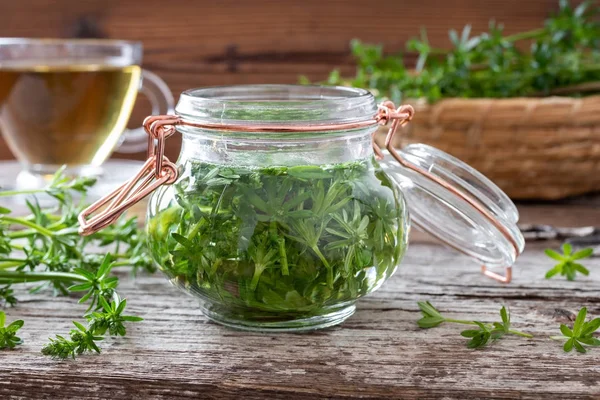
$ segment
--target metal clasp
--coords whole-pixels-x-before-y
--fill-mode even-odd
[[[132,178],[124,184],[106,196],[95,202],[80,213],[78,219],[80,225],[79,233],[84,236],[92,234],[115,222],[123,212],[144,198],[161,185],[174,183],[178,176],[178,168],[164,154],[165,140],[176,132],[175,125],[179,125],[179,118],[172,116],[156,116],[146,118],[143,125],[148,135],[148,158],[140,171]]]

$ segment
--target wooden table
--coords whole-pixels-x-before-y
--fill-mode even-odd
[[[341,398],[434,398],[457,399],[486,398],[544,398],[571,399],[600,398],[600,348],[594,348],[584,355],[563,352],[561,344],[547,338],[558,333],[559,323],[570,323],[579,307],[587,306],[591,316],[600,316],[600,258],[591,259],[585,263],[592,271],[590,277],[568,282],[561,278],[545,280],[544,273],[553,263],[541,253],[543,248],[559,243],[530,243],[516,266],[513,283],[501,285],[480,275],[478,267],[467,258],[416,236],[400,269],[379,291],[360,301],[356,314],[341,326],[313,333],[297,334],[263,334],[234,331],[209,322],[199,311],[194,300],[175,289],[160,275],[123,280],[120,291],[130,299],[129,308],[146,321],[128,327],[128,336],[102,343],[103,353],[60,362],[41,356],[40,350],[50,334],[67,333],[73,320],[79,320],[83,310],[74,299],[18,293],[22,300],[16,308],[8,310],[9,320],[20,318],[26,320],[21,336],[26,342],[16,350],[0,352],[0,399],[25,398],[96,398],[119,399],[184,398],[286,399]],[[536,335],[532,340],[509,337],[481,350],[467,350],[460,326],[447,325],[428,330],[420,330],[415,323],[420,316],[416,303],[428,299],[442,311],[457,318],[497,321],[499,307],[504,304],[510,307],[514,327]],[[600,206],[587,202],[582,204],[520,206],[524,222],[548,222],[565,225],[600,225]]]

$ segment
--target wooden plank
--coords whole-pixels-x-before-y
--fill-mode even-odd
[[[72,299],[18,294],[25,299],[16,308],[8,310],[10,318],[23,318],[26,322],[22,336],[26,343],[17,350],[2,353],[0,394],[7,398],[133,398],[240,398],[307,399],[316,397],[377,399],[382,398],[553,398],[586,399],[600,396],[600,370],[595,349],[585,356],[563,353],[561,345],[547,338],[558,333],[558,324],[569,323],[577,309],[587,304],[591,315],[600,315],[600,304],[597,293],[600,282],[600,259],[588,261],[592,276],[570,283],[560,279],[544,280],[542,276],[551,263],[542,255],[540,245],[531,246],[519,261],[513,284],[500,285],[479,275],[477,266],[453,252],[434,245],[414,244],[397,274],[376,293],[360,301],[357,313],[340,327],[307,334],[263,334],[234,331],[209,322],[201,315],[194,300],[173,288],[160,276],[123,279],[122,292],[128,297],[131,310],[146,320],[130,327],[126,338],[105,341],[103,354],[84,356],[75,361],[55,362],[38,353],[48,334],[68,331],[71,319],[77,319],[83,310]],[[415,302],[419,300],[430,300],[443,311],[455,317],[488,321],[495,320],[501,304],[509,305],[515,327],[534,334],[534,339],[507,338],[481,350],[467,350],[458,326],[445,326],[421,331],[414,322],[420,317]]]

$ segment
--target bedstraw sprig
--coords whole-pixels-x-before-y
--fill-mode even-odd
[[[587,308],[583,307],[578,313],[572,329],[564,324],[560,325],[561,336],[551,336],[551,339],[565,341],[563,348],[565,352],[569,352],[574,348],[581,353],[586,353],[586,349],[585,346],[600,346],[600,340],[592,335],[600,328],[600,318],[596,318],[590,321],[585,321],[587,313]]]
[[[468,338],[467,347],[472,348],[480,348],[507,335],[514,335],[526,338],[534,338],[531,334],[525,333],[511,328],[510,314],[504,305],[500,311],[501,322],[485,323],[472,320],[463,320],[444,317],[429,301],[417,303],[422,313],[423,317],[417,321],[418,326],[425,329],[436,327],[444,323],[451,323],[467,325],[474,325],[476,329],[469,329],[461,331],[461,336]]]

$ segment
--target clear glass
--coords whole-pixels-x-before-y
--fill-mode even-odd
[[[167,113],[173,108],[173,98],[165,83],[155,75],[141,69],[142,47],[140,43],[113,40],[49,39],[31,39],[5,38],[0,40],[0,129],[9,147],[24,169],[15,182],[18,189],[33,189],[45,184],[47,179],[62,165],[68,165],[67,173],[74,175],[85,174],[99,174],[101,165],[121,143],[121,151],[143,151],[146,147],[147,138],[142,129],[127,130],[126,127],[139,90],[145,93],[151,101],[154,113]]]
[[[517,225],[519,217],[516,207],[504,192],[488,179],[476,170],[454,157],[428,145],[420,144],[413,144],[404,147],[400,153],[405,160],[442,179],[460,192],[467,194],[495,218],[505,232],[500,231],[494,222],[489,219],[467,202],[448,189],[395,162],[382,162],[382,167],[404,194],[408,203],[413,225],[439,239],[450,246],[473,258],[487,267],[494,268],[512,266],[524,248],[525,241]],[[386,160],[394,160],[388,154]]]
[[[292,331],[321,328],[340,323],[354,313],[356,300],[381,286],[395,271],[407,247],[409,219],[403,196],[383,171],[373,156],[370,137],[376,127],[339,132],[306,133],[290,132],[255,133],[212,131],[180,126],[184,144],[178,162],[181,173],[175,185],[162,187],[153,193],[149,203],[147,227],[149,249],[158,266],[176,286],[201,299],[202,308],[206,315],[217,322],[240,329],[267,331]],[[177,114],[193,121],[250,124],[265,123],[287,125],[324,124],[372,119],[377,109],[372,94],[358,89],[306,86],[262,85],[191,90],[183,94],[176,109]]]

